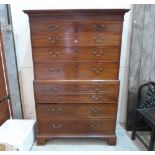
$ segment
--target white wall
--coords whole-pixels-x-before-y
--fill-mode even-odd
[[[126,8],[126,9],[130,8],[130,4],[118,4],[120,3],[112,4],[106,4],[101,1],[96,2],[95,0],[86,3],[85,4],[83,0],[73,1],[74,0],[70,1],[69,0],[64,3],[63,4],[61,0],[53,0],[52,3],[35,3],[15,4],[11,4],[12,17],[13,23],[14,34],[16,47],[17,57],[17,61],[19,70],[20,80],[21,89],[23,105],[24,115],[25,118],[34,118],[35,116],[34,98],[33,93],[33,68],[32,61],[31,52],[30,33],[28,20],[28,16],[22,12],[22,10],[39,9],[92,9],[117,8],[115,9],[122,8]],[[122,50],[120,68],[120,80],[122,80],[120,94],[121,92],[119,103],[119,108],[118,121],[120,122],[124,122],[125,120],[126,115],[125,113],[127,92],[126,88],[127,84],[127,76],[126,76],[128,72],[127,67],[128,69],[127,59],[129,50],[126,49],[130,48],[128,46],[130,38],[129,31],[129,27],[131,19],[130,18],[130,13],[126,13],[125,17],[123,35],[122,46]]]

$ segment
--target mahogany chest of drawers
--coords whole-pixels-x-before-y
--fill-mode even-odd
[[[114,10],[97,10],[28,10],[24,11],[29,17],[31,34],[32,50],[34,69],[34,86],[35,102],[37,117],[37,125],[38,129],[37,138],[37,142],[39,145],[44,144],[46,139],[51,139],[57,137],[95,137],[104,138],[111,145],[116,145],[116,136],[115,131],[117,111],[119,92],[119,81],[118,77],[119,73],[119,68],[121,45],[122,29],[123,25],[124,13],[129,10],[122,9]]]

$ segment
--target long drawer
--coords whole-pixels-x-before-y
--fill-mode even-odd
[[[115,47],[112,48],[108,47],[69,47],[71,48],[65,47],[53,47],[51,48],[34,48],[33,51],[33,58],[34,62],[50,62],[57,61],[61,62],[70,61],[77,61],[81,62],[84,61],[88,62],[97,61],[95,62],[104,61],[119,62],[120,53],[119,48]]]
[[[106,134],[114,134],[115,130],[115,120],[113,119],[39,119],[38,122],[38,130],[39,134],[46,134],[46,135],[50,134],[51,136],[57,134],[61,135],[68,134],[66,135],[85,134]]]
[[[36,103],[117,103],[118,101],[118,95],[119,97],[118,93],[91,93],[87,94],[89,93],[73,94],[64,94],[66,93],[62,94],[38,94],[36,91],[35,94],[35,99]]]
[[[86,104],[82,103],[76,104],[46,104],[42,103],[44,104],[37,104],[37,117],[40,118],[74,118],[72,117],[77,118],[114,118],[116,117],[117,105],[116,103],[110,104],[99,104],[101,103],[95,104]]]
[[[119,81],[99,81],[92,80],[88,81],[72,80],[52,80],[48,81],[44,80],[40,81],[41,80],[37,81],[35,79],[34,84],[34,89],[37,94],[44,94],[61,93],[80,93],[78,92],[86,93],[104,92],[119,92]]]
[[[32,35],[32,46],[35,47],[42,47],[59,46],[64,46],[68,47],[77,46],[120,46],[121,40],[121,35],[108,34],[104,34],[100,33],[99,34],[85,33],[74,33],[72,34],[65,34],[59,35],[61,34],[55,35],[56,34],[52,35],[49,34],[45,35]]]
[[[67,21],[69,22],[63,21],[53,21],[51,22],[33,22],[30,24],[31,28],[31,33],[34,35],[47,34],[51,33],[49,34],[66,33],[64,34],[68,33],[83,32],[96,32],[117,33],[121,33],[122,27],[122,22],[120,21],[85,21]]]
[[[87,62],[75,63],[70,62],[64,63],[60,63],[55,62],[51,63],[35,63],[34,68],[35,79],[45,79],[58,80],[62,80],[66,79],[71,80],[75,79],[80,80],[102,79],[103,80],[116,80],[118,79],[119,69],[119,63],[107,63],[109,62],[104,63],[100,63],[96,62],[97,63],[92,62],[92,63]]]

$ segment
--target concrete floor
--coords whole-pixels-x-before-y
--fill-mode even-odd
[[[130,139],[131,132],[127,132],[121,125],[117,124],[116,132],[117,136],[117,145],[115,146],[108,146],[106,142],[107,141],[96,139],[83,139],[85,138],[79,139],[80,138],[74,139],[56,139],[47,141],[45,145],[43,146],[37,146],[36,143],[36,141],[32,147],[31,151],[135,151],[146,150],[137,140],[133,141]]]

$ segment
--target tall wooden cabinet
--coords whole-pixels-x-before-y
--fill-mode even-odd
[[[124,14],[127,10],[122,9],[114,10],[92,10],[29,10],[23,11],[29,15],[33,59],[34,69],[34,86],[35,102],[37,117],[37,128],[38,126],[37,141],[38,144],[44,144],[46,139],[58,137],[98,137],[106,139],[108,143],[112,145],[116,144],[116,136],[115,131],[117,110],[119,93],[119,81],[118,77],[119,73],[119,67],[121,47],[122,28],[123,24]]]

